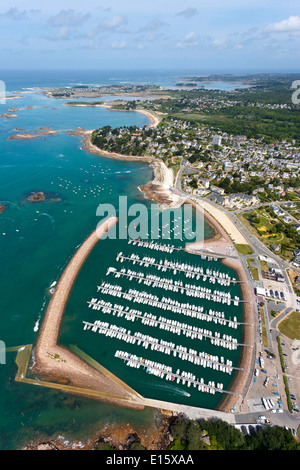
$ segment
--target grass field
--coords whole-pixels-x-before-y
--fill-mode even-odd
[[[255,261],[253,258],[248,258],[247,261],[247,263],[250,269],[253,279],[257,281],[259,280],[259,275],[258,268],[252,265],[256,262]]]
[[[280,332],[286,336],[291,339],[296,339],[300,340],[300,312],[296,312],[294,311],[285,319],[281,322],[279,323],[278,328]]]
[[[250,245],[242,244],[235,244],[235,248],[240,254],[249,255],[253,253],[252,247],[251,249]]]

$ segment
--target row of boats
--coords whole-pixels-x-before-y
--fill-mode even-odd
[[[236,295],[232,300],[230,292],[219,291],[215,290],[212,292],[209,288],[193,284],[188,284],[181,281],[170,278],[161,277],[153,274],[146,274],[141,271],[132,271],[134,270],[124,268],[119,271],[113,267],[109,267],[107,271],[106,275],[113,274],[115,278],[127,277],[130,281],[134,279],[138,282],[153,288],[158,288],[183,294],[194,297],[210,300],[217,302],[227,303],[229,306],[232,301],[235,306],[239,305],[240,298]]]
[[[174,250],[181,251],[182,249],[181,247],[177,249],[174,245],[166,244],[160,244],[156,242],[150,241],[144,241],[140,240],[128,239],[128,244],[136,245],[139,247],[141,247],[154,250],[156,251],[160,251],[172,254]]]
[[[191,297],[198,298],[224,304],[230,305],[233,304],[238,307],[240,299],[236,296],[232,300],[230,292],[216,291],[215,289],[212,293],[211,289],[187,284],[186,286],[185,293],[186,295]],[[138,302],[141,297],[148,301],[144,301],[150,305],[157,306],[154,302],[152,305],[151,301],[158,302],[159,298],[147,292],[143,291],[138,291],[134,289],[129,289],[127,298],[128,300],[132,300]],[[120,298],[122,295],[122,286],[114,284],[107,283],[106,284],[104,280],[101,285],[97,287],[97,291],[104,290],[111,295],[118,296],[118,292]],[[133,300],[131,295],[129,294],[131,291],[135,299]],[[172,299],[170,299],[166,302],[172,303]],[[160,288],[164,288],[163,284]]]
[[[209,338],[212,344],[231,350],[236,350],[239,345],[236,338],[234,338],[230,335],[224,334],[223,333],[221,337],[221,333],[216,331],[215,330],[214,335],[211,330],[190,325],[172,320],[168,323],[168,319],[164,319],[159,321],[153,318],[142,317],[142,312],[132,314],[127,311],[123,311],[118,308],[118,316],[124,315],[126,319],[133,321],[139,317],[143,319],[143,323],[148,322],[150,326],[154,326],[154,327],[159,325],[160,329],[164,329],[173,333],[182,334],[192,339],[197,339],[201,341],[204,339]],[[106,313],[112,312],[111,307],[106,308]],[[90,307],[94,303],[90,302]],[[94,302],[98,299],[92,299]]]
[[[174,275],[182,273],[188,278],[199,280],[208,281],[212,283],[218,283],[224,286],[230,286],[231,283],[237,283],[236,278],[232,278],[226,273],[207,268],[206,269],[201,266],[194,266],[187,263],[181,263],[177,261],[166,260],[157,260],[156,258],[145,256],[141,258],[138,254],[132,253],[127,257],[122,251],[117,254],[116,261],[122,262],[126,261],[146,267],[153,267],[164,272],[171,270]]]
[[[206,385],[203,378],[198,378],[190,372],[177,370],[175,374],[170,366],[137,356],[129,353],[125,351],[117,350],[115,354],[115,357],[123,360],[127,366],[132,367],[137,369],[144,368],[147,373],[154,375],[166,380],[172,381],[176,381],[177,384],[181,383],[190,387],[191,385],[199,391],[214,394],[215,392],[226,393],[223,389],[223,383],[215,383],[214,381],[210,381]]]
[[[184,249],[181,247],[175,247],[174,245],[166,244],[160,244],[156,242],[150,241],[144,241],[139,239],[137,240],[129,239],[127,244],[131,244],[134,246],[150,249],[157,251],[161,251],[167,253],[173,253],[174,250],[181,251]],[[202,254],[200,256],[202,260],[215,261],[219,259],[215,256],[213,256]]]
[[[232,373],[232,360],[227,359],[225,363],[224,357],[219,358],[218,356],[208,354],[204,351],[200,352],[182,345],[178,345],[173,342],[160,339],[137,331],[133,333],[131,331],[119,326],[98,320],[93,323],[84,321],[84,330],[90,330],[93,332],[97,333],[133,344],[136,344],[146,349],[150,348],[152,351],[156,351],[168,355],[172,355],[182,360],[187,361],[204,368],[212,368],[212,369],[230,374]]]
[[[94,310],[101,310],[105,313],[111,313],[115,314],[117,312],[118,316],[127,315],[126,319],[133,321],[135,316],[143,319],[143,323],[156,327],[160,322],[164,322],[178,328],[182,323],[175,320],[166,319],[160,316],[157,320],[157,316],[151,313],[144,312],[144,315],[141,311],[134,309],[130,309],[128,306],[124,307],[123,305],[113,304],[111,302],[107,302],[102,299],[92,298],[88,303],[90,308]],[[209,309],[207,313],[203,313],[203,306],[197,308],[193,317],[204,321],[217,323],[222,325],[226,325],[230,328],[237,329],[238,324],[236,315],[233,320],[224,318],[224,312],[220,312]],[[166,299],[163,297],[162,302]],[[187,325],[191,328],[193,326]]]
[[[115,297],[123,298],[131,302],[147,305],[176,313],[202,320],[201,315],[205,307],[189,303],[183,303],[169,297],[163,296],[161,299],[157,296],[144,291],[140,291],[132,288],[123,292],[122,286],[106,283],[103,281],[101,285],[97,287],[97,291]],[[220,312],[209,309],[209,314],[216,317],[224,319],[224,312]],[[234,316],[234,324],[237,323]]]

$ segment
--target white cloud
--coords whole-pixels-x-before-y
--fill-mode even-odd
[[[142,28],[141,27],[141,31],[146,31],[151,32],[156,31],[166,25],[160,18],[155,18],[151,20]]]
[[[234,47],[235,50],[240,50],[244,48],[244,45],[240,44],[236,44]]]
[[[111,46],[114,49],[124,49],[127,45],[128,44],[124,41],[119,41],[117,40],[113,42]]]
[[[214,39],[212,42],[213,47],[217,48],[218,49],[223,49],[227,48],[227,41],[224,37],[223,39]]]
[[[122,15],[115,15],[112,19],[103,21],[99,24],[99,28],[106,31],[115,30],[124,25],[127,24],[127,18]]]
[[[73,9],[68,9],[70,10],[62,10],[57,14],[52,16],[48,19],[48,23],[50,26],[57,27],[78,26],[82,24],[87,21],[90,17],[89,13],[84,14],[80,13],[76,13]]]
[[[187,34],[177,43],[176,47],[178,48],[195,47],[200,44],[199,43],[197,35],[193,32],[191,32]]]
[[[264,31],[268,33],[277,32],[295,32],[300,31],[300,17],[298,16],[291,16],[287,19],[279,22],[272,23],[267,26]]]
[[[178,13],[178,16],[182,16],[186,18],[190,18],[194,17],[197,13],[197,9],[195,8],[190,7]]]
[[[13,7],[4,13],[0,14],[0,18],[8,19],[16,21],[28,20],[29,19],[28,14],[30,15],[35,14],[40,12],[40,10],[35,10],[33,9],[20,11],[17,7]]]

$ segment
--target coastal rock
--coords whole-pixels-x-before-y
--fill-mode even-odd
[[[48,441],[44,438],[41,442],[36,441],[28,444],[21,449],[24,450],[105,450],[109,449],[128,450],[135,448],[139,450],[166,450],[172,439],[169,431],[171,419],[161,416],[159,429],[151,425],[151,429],[140,426],[136,429],[130,424],[109,425],[97,436],[85,443],[74,441],[60,437]],[[156,411],[160,414],[159,410]]]
[[[46,442],[38,444],[36,446],[34,445],[29,445],[23,448],[22,450],[47,450],[45,451],[54,450],[59,450],[59,449],[54,443],[50,442]]]
[[[9,119],[11,118],[15,118],[19,116],[15,114],[12,114],[6,113],[1,115],[0,116],[2,118]]]
[[[33,132],[35,133],[28,133],[11,135],[8,139],[9,140],[25,140],[34,139],[40,137],[44,137],[50,135],[55,135],[59,132],[57,131],[52,130],[49,128],[39,128],[41,129]],[[10,115],[10,117],[14,116],[16,115]]]
[[[25,199],[28,201],[34,202],[38,202],[45,201],[45,194],[42,192],[38,192],[36,193],[32,193]]]
[[[34,202],[42,202],[46,201],[51,202],[59,202],[63,199],[57,194],[53,193],[46,193],[42,191],[37,191],[39,192],[31,192],[25,197],[25,201]]]

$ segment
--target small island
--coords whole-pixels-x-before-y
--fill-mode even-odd
[[[59,132],[57,131],[52,130],[48,127],[43,127],[33,133],[25,133],[12,135],[7,139],[10,140],[27,140],[34,139],[40,137],[44,137],[50,135],[55,135]]]
[[[138,84],[129,84],[127,85],[121,85],[99,86],[82,86],[84,85],[69,87],[71,88],[62,88],[49,90],[45,92],[45,95],[51,98],[81,98],[85,97],[88,98],[96,97],[100,97],[104,95],[121,95],[125,94],[131,96],[141,96],[149,94],[154,92],[157,93],[161,91],[162,87],[154,85]]]
[[[0,214],[5,211],[8,207],[7,205],[0,204]]]
[[[6,114],[1,114],[0,117],[2,118],[9,119],[18,117],[18,115],[16,114],[4,113]]]
[[[46,193],[42,191],[37,191],[39,192],[30,192],[28,196],[24,199],[27,201],[35,203],[38,202],[42,202],[46,201],[53,202],[59,202],[62,200],[60,196],[56,194],[52,193]]]

